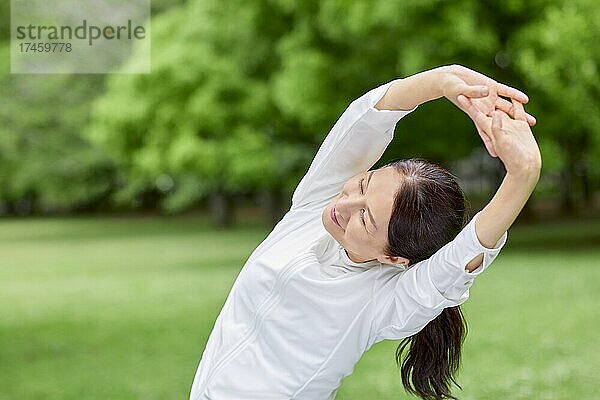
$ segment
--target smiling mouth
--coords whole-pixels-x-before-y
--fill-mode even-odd
[[[341,228],[341,226],[338,221],[337,218],[335,211],[335,207],[332,207],[330,214],[331,214],[331,218],[334,222],[335,223]]]

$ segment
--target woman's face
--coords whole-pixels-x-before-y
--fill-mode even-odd
[[[387,243],[389,222],[391,217],[394,197],[401,183],[401,175],[392,167],[387,167],[359,174],[349,179],[344,185],[341,193],[332,200],[330,204],[325,207],[322,214],[322,221],[325,228],[346,251],[350,259],[355,262],[362,262],[376,259],[385,264],[393,264],[408,263],[407,259],[400,257],[390,257],[383,254],[384,247]],[[337,219],[337,224],[332,218],[333,213]]]

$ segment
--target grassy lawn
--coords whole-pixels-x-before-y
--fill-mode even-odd
[[[187,399],[194,372],[215,319],[242,264],[269,231],[264,227],[247,223],[232,231],[212,230],[203,218],[138,218],[3,220],[0,224],[0,399],[17,399]],[[577,221],[511,228],[507,245],[492,267],[479,277],[464,308],[470,326],[459,380],[464,390],[455,392],[462,399],[597,399],[600,353],[598,342],[600,287],[600,221]],[[337,396],[340,400],[409,398],[402,390],[394,361],[395,342],[383,342],[373,347],[357,365],[354,374],[345,381]]]

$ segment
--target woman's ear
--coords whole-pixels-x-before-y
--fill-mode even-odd
[[[395,256],[384,256],[382,260],[380,257],[379,261],[384,264],[401,265],[405,266],[406,267],[410,264],[410,260],[407,259],[407,258]]]

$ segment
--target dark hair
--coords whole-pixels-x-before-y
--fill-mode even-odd
[[[468,203],[462,190],[451,173],[436,164],[420,158],[414,158],[390,162],[383,167],[393,167],[400,173],[402,181],[395,198],[388,230],[388,241],[383,254],[406,257],[412,265],[428,258],[444,245],[453,239],[467,223],[467,209]],[[425,400],[456,399],[451,393],[450,386],[452,382],[461,389],[455,379],[460,364],[461,348],[467,332],[467,325],[459,306],[446,308],[433,320],[417,333],[402,340],[396,351],[396,361],[401,368],[402,383],[407,392],[418,396]],[[402,353],[407,349],[409,350],[401,364]]]

